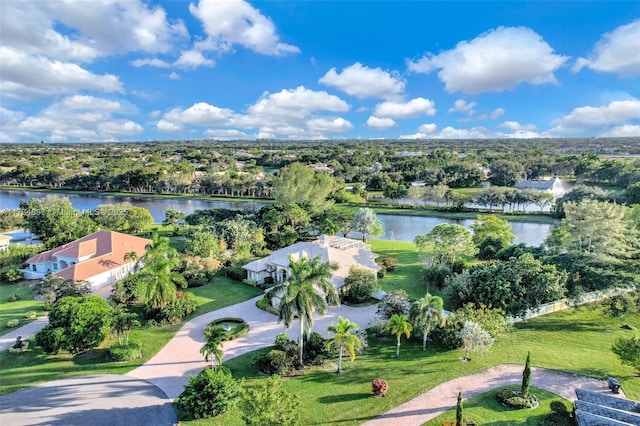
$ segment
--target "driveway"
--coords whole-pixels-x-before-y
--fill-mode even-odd
[[[54,381],[33,387],[20,390],[7,395],[0,396],[0,418],[3,425],[21,426],[42,425],[87,426],[128,426],[132,425],[169,426],[177,424],[177,418],[171,402],[160,389],[146,381],[120,375],[96,375],[78,377]]]

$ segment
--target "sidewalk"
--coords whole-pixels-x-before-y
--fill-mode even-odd
[[[10,347],[15,343],[18,336],[21,336],[23,340],[26,340],[39,331],[48,323],[48,316],[43,316],[21,327],[17,328],[6,334],[0,337],[0,351],[4,351]]]

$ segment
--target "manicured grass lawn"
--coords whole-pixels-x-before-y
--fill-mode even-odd
[[[524,364],[527,351],[531,351],[532,365],[555,369],[605,379],[609,376],[618,377],[628,398],[640,399],[640,379],[634,377],[631,367],[622,366],[610,349],[612,342],[618,337],[632,333],[621,328],[620,320],[605,317],[601,309],[591,307],[557,313],[516,324],[515,331],[495,344],[491,351],[466,363],[460,361],[461,351],[429,347],[427,352],[422,352],[420,342],[403,340],[400,361],[394,358],[394,338],[371,339],[370,347],[352,363],[344,362],[345,374],[335,375],[335,365],[322,370],[309,370],[301,377],[284,379],[287,390],[299,396],[301,402],[302,424],[351,424],[364,422],[446,381],[504,363]],[[250,353],[224,363],[232,370],[235,377],[244,377],[248,385],[262,379],[250,364],[256,353]],[[381,377],[389,382],[389,393],[382,399],[371,397],[371,380]],[[231,412],[221,418],[210,419],[205,423],[192,424],[231,425],[242,425],[238,412]],[[640,328],[640,315],[626,317],[624,322]]]
[[[29,351],[20,355],[9,354],[7,350],[0,353],[0,394],[10,393],[21,388],[44,382],[73,376],[95,374],[124,374],[143,364],[159,351],[175,334],[183,324],[179,323],[171,326],[133,329],[129,338],[141,341],[143,357],[134,361],[118,363],[107,362],[108,348],[114,340],[109,339],[96,349],[75,357],[67,353],[61,353],[57,355],[48,355],[35,345],[35,338],[30,339]],[[260,290],[223,277],[215,277],[211,284],[201,287],[187,290],[196,294],[199,307],[189,318],[244,301],[261,294]],[[2,300],[6,297],[3,291]]]
[[[393,257],[398,259],[398,265],[395,270],[386,274],[384,278],[380,280],[382,290],[387,292],[399,289],[404,289],[411,299],[423,298],[427,292],[427,288],[422,279],[422,272],[420,259],[415,244],[411,242],[394,241],[384,240],[369,240],[373,252],[379,255],[380,258]],[[445,296],[441,292],[434,288],[428,291],[433,295]],[[445,310],[450,307],[449,301],[445,298]]]
[[[526,409],[516,410],[505,407],[498,403],[496,399],[496,393],[497,389],[475,396],[463,402],[464,412],[464,419],[475,421],[477,425],[498,424],[520,425],[535,426],[542,426],[546,416],[551,413],[550,403],[553,401],[560,401],[565,404],[569,413],[573,408],[573,404],[569,401],[557,395],[538,388],[532,387],[531,392],[540,400],[540,406],[534,409]],[[441,426],[444,421],[455,421],[456,415],[456,409],[454,408],[424,424],[427,426]],[[519,389],[518,387],[508,386],[508,388]]]
[[[2,284],[0,287],[0,336],[6,334],[14,329],[7,327],[7,321],[15,319],[19,320],[18,327],[23,326],[31,321],[26,318],[26,314],[31,311],[35,311],[39,317],[44,314],[42,301],[33,300],[34,296],[29,286],[25,285],[9,284]],[[15,295],[19,295],[20,300],[12,302],[8,299]]]

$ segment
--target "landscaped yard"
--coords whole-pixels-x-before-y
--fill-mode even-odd
[[[15,320],[19,321],[18,327],[25,325],[32,320],[26,318],[27,313],[35,311],[37,316],[41,316],[44,314],[42,301],[33,300],[34,296],[29,286],[25,285],[11,284],[2,284],[0,287],[0,337],[14,329],[7,327],[8,321]],[[20,298],[16,301],[10,301],[8,300],[16,295]]]
[[[57,355],[48,355],[35,345],[35,338],[30,339],[30,351],[16,356],[5,351],[0,353],[0,394],[9,393],[24,387],[44,382],[72,376],[92,374],[125,374],[147,361],[154,355],[172,338],[183,324],[179,323],[171,326],[133,329],[129,338],[141,341],[143,358],[129,362],[115,363],[107,361],[108,349],[114,340],[110,339],[102,344],[99,348],[74,357],[67,353],[61,353]],[[200,307],[186,319],[247,300],[262,293],[259,289],[250,287],[222,276],[216,276],[211,284],[202,287],[186,290],[195,293]],[[6,297],[3,291],[2,300]]]
[[[550,405],[552,401],[561,401],[567,407],[567,411],[571,412],[573,408],[572,403],[557,395],[532,386],[531,392],[539,399],[540,403],[539,407],[532,409],[524,409],[516,410],[503,406],[496,401],[496,389],[476,396],[464,401],[464,418],[473,421],[478,425],[497,424],[511,425],[542,426],[546,416],[551,413]],[[454,408],[426,423],[425,426],[440,426],[446,421],[455,421],[456,415],[456,409]]]
[[[334,365],[321,370],[309,370],[302,377],[286,379],[286,388],[301,399],[302,424],[350,424],[364,422],[418,395],[440,383],[493,366],[506,363],[524,364],[527,352],[531,351],[532,365],[572,372],[604,379],[611,375],[619,378],[628,397],[640,399],[640,379],[633,376],[631,367],[623,366],[610,350],[612,342],[618,337],[632,332],[621,328],[621,320],[606,317],[600,308],[585,307],[542,317],[516,324],[515,331],[495,344],[491,351],[483,356],[474,356],[471,362],[460,362],[461,351],[432,348],[422,353],[420,341],[403,342],[399,361],[394,358],[395,342],[394,338],[372,339],[369,349],[352,363],[344,362],[345,374],[336,375]],[[248,384],[263,379],[250,364],[256,352],[232,359],[224,364],[233,371],[234,377],[245,377]],[[195,425],[215,424],[224,425],[242,425],[239,414],[236,410],[219,418],[198,422],[186,422]],[[381,377],[389,382],[389,391],[384,399],[371,397],[371,380]],[[626,317],[624,322],[640,328],[640,315]]]

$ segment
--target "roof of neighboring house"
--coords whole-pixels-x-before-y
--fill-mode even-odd
[[[1,234],[0,235],[0,242],[6,241],[7,242],[11,240],[12,238],[12,237],[7,235]]]
[[[530,180],[526,180],[524,179],[514,185],[516,188],[523,189],[528,188],[540,190],[548,190],[552,189],[556,182],[556,178],[553,178],[549,180],[538,180],[534,181]]]
[[[299,242],[279,250],[274,251],[271,255],[247,264],[242,268],[254,272],[271,272],[275,267],[288,268],[290,256],[294,261],[304,258],[313,258],[319,255],[323,262],[328,262],[336,265],[339,269],[332,271],[332,279],[336,287],[341,287],[352,266],[356,266],[376,271],[382,269],[375,261],[377,255],[371,252],[369,246],[360,241],[348,238],[324,235],[312,242]]]
[[[145,248],[152,240],[112,231],[98,231],[82,238],[59,247],[39,254],[28,259],[25,263],[36,264],[51,261],[58,261],[60,257],[79,259],[90,255],[90,258],[60,270],[54,274],[65,279],[80,280],[85,280],[102,273],[129,263],[124,261],[124,255],[135,250],[139,258],[145,254]]]

